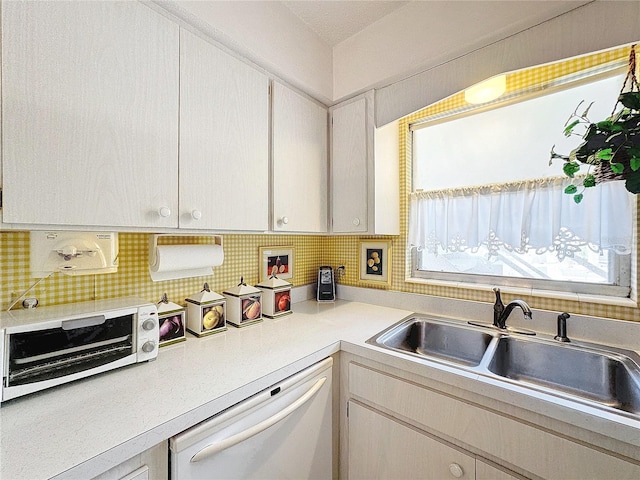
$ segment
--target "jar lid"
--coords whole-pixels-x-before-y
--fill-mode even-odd
[[[167,313],[170,313],[184,310],[184,307],[177,304],[169,301],[166,293],[164,293],[161,299],[157,305],[158,315],[163,315]]]
[[[202,304],[225,299],[222,295],[210,290],[208,283],[205,283],[202,290],[199,292],[186,299],[187,302],[198,304]]]
[[[260,288],[271,289],[276,289],[284,287],[291,287],[292,284],[282,279],[278,279],[276,275],[272,275],[266,280],[256,285],[256,287]]]
[[[237,286],[231,288],[223,292],[223,294],[228,295],[239,297],[250,294],[262,293],[260,290],[250,285],[247,285],[244,281],[242,276],[240,282]]]

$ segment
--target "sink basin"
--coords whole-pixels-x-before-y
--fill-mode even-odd
[[[481,361],[486,350],[494,335],[483,331],[456,324],[419,318],[411,318],[373,338],[367,341],[371,344],[419,356],[444,360],[466,366],[477,366]]]
[[[513,380],[519,383],[576,396],[588,401],[635,414],[640,414],[640,368],[636,362],[626,355],[561,344],[546,343],[513,337],[502,337],[486,368],[495,375]]]
[[[446,363],[456,368],[558,397],[572,400],[594,407],[640,418],[640,356],[637,352],[578,342],[562,343],[549,339],[533,337],[469,325],[435,317],[412,316],[369,339],[366,343],[405,354],[411,357]]]

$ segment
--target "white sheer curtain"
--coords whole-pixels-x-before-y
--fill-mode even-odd
[[[575,251],[585,246],[593,250],[612,249],[621,254],[631,253],[633,230],[632,216],[634,196],[626,190],[622,181],[605,182],[587,190],[581,203],[576,205],[572,196],[564,193],[564,189],[571,181],[566,176],[485,186],[433,191],[415,191],[410,196],[409,242],[411,246],[426,250],[432,253],[470,250],[475,251],[484,244],[489,250],[489,255],[495,255],[500,248],[510,251],[525,252],[533,249],[537,252],[555,251],[560,259],[572,256]]]

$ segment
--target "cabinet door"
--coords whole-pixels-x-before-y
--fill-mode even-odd
[[[451,478],[475,479],[475,458],[440,442],[416,429],[411,428],[375,411],[350,400],[349,404],[348,459],[349,480],[396,479],[407,479],[414,478],[440,480]]]
[[[356,101],[337,108],[332,113],[332,167],[331,171],[332,179],[332,231],[338,233],[355,232],[366,232],[368,228],[368,193],[369,177],[368,159],[370,155],[367,138],[367,110],[366,99],[362,97]]]
[[[236,230],[267,230],[269,209],[269,81],[267,76],[183,28],[181,32],[180,99],[180,227],[192,228]]]
[[[140,2],[95,2],[57,1],[53,2],[2,2],[2,39],[3,221],[10,223],[69,225],[176,227],[177,217],[169,213],[177,211],[178,87],[179,46],[178,26]]]
[[[499,459],[500,463],[523,472],[530,472],[532,476],[551,480],[580,479],[610,479],[614,471],[616,480],[629,479],[638,480],[640,476],[640,465],[549,431],[498,413],[438,392],[427,386],[404,380],[397,376],[384,374],[361,365],[349,363],[349,393],[393,414],[440,435],[455,439],[488,457]]]
[[[498,468],[488,464],[482,461],[477,459],[476,462],[476,480],[520,480],[525,478],[518,475],[514,473],[510,473],[503,469]]]
[[[278,231],[305,232],[327,232],[327,110],[275,81],[273,87],[273,168],[272,179],[273,201],[273,230]]]

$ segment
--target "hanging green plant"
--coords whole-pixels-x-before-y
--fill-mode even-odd
[[[564,136],[578,135],[582,137],[583,142],[566,156],[554,151],[555,146],[550,150],[550,165],[554,159],[560,159],[565,162],[563,169],[564,174],[573,179],[584,164],[589,166],[580,186],[573,183],[565,188],[565,193],[572,195],[576,203],[581,203],[585,190],[605,181],[618,180],[625,180],[625,186],[628,191],[635,194],[640,193],[640,88],[636,76],[635,45],[632,45],[629,57],[629,69],[612,115],[604,120],[594,123],[587,117],[592,104],[588,105],[583,112],[579,113],[584,101],[579,104],[565,125]],[[577,127],[584,127],[584,134],[576,133]],[[623,92],[629,83],[629,91]],[[616,112],[619,103],[622,107]]]

